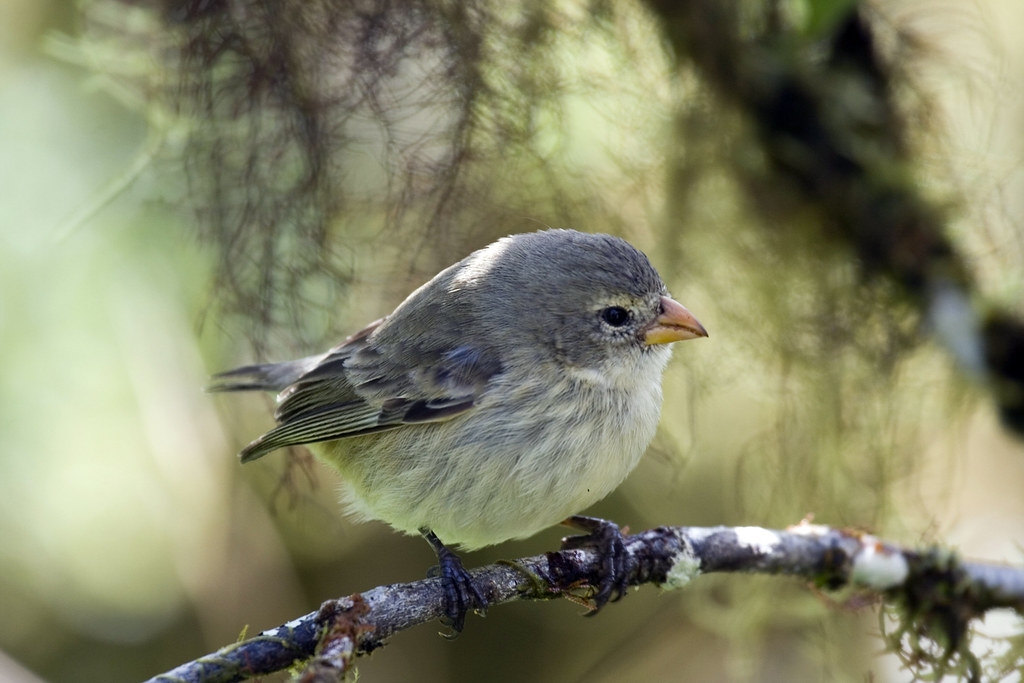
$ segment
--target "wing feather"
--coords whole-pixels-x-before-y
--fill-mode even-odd
[[[398,356],[381,352],[375,348],[369,335],[356,337],[325,355],[281,392],[275,417],[279,424],[241,451],[241,460],[246,463],[281,447],[328,441],[416,424],[446,420],[472,409],[494,375],[502,371],[495,355],[467,346]]]
[[[256,459],[274,450],[288,446],[321,442],[378,431],[391,428],[396,425],[380,425],[379,420],[380,411],[372,406],[363,402],[336,405],[310,412],[275,427],[248,445],[239,455],[243,463]]]

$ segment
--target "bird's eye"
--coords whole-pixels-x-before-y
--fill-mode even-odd
[[[625,308],[617,306],[613,306],[601,310],[601,316],[602,320],[613,327],[619,327],[625,325],[629,319],[629,313]]]

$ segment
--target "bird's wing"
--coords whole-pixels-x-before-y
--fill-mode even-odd
[[[434,347],[428,343],[414,348],[407,344],[396,346],[376,342],[369,336],[381,321],[368,330],[357,334],[329,353],[282,392],[275,417],[280,424],[243,449],[241,456],[243,462],[255,459],[273,450],[286,446],[326,441],[391,429],[410,424],[445,420],[472,408],[493,376],[501,372],[501,366],[494,352],[467,345],[452,348]]]

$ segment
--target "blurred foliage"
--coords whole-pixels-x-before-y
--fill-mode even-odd
[[[941,680],[947,676],[974,682],[983,680],[1000,681],[1020,671],[1024,661],[1024,653],[1019,645],[1020,635],[1001,641],[1003,652],[985,651],[974,642],[971,623],[980,616],[972,605],[970,582],[954,553],[945,550],[932,548],[919,553],[912,563],[910,570],[916,577],[906,591],[894,591],[880,617],[881,627],[889,650],[895,653],[906,667],[925,680]]]
[[[764,142],[769,121],[722,95],[722,83],[669,43],[662,19],[647,5],[628,3],[404,3],[90,0],[79,5],[22,0],[2,8],[14,40],[0,43],[1,180],[0,319],[3,454],[0,458],[0,648],[51,680],[137,680],[232,641],[243,627],[259,631],[316,608],[323,599],[421,575],[432,560],[428,547],[375,524],[353,525],[339,518],[330,475],[271,460],[239,470],[230,454],[270,423],[266,401],[204,397],[205,373],[254,359],[310,354],[387,311],[435,271],[500,235],[549,225],[623,234],[647,252],[673,290],[709,327],[711,339],[679,349],[667,376],[663,429],[638,472],[592,512],[638,528],[666,523],[786,525],[812,512],[821,522],[865,527],[906,542],[937,539],[983,558],[1020,560],[1022,452],[996,428],[993,412],[926,337],[927,319],[898,279],[865,276],[879,266],[829,232],[829,200],[816,202],[778,166],[791,147]],[[877,1],[868,13],[889,90],[882,119],[874,95],[831,71],[828,58],[853,2],[790,0],[743,4],[735,39],[763,43],[764,67],[792,69],[835,91],[825,121],[860,120],[851,153],[935,212],[981,304],[1020,314],[1024,291],[1019,82],[1024,56],[1013,37],[1024,23],[1021,8],[1009,3]],[[894,659],[876,659],[870,624],[782,579],[705,576],[680,596],[640,590],[595,619],[579,619],[570,603],[502,606],[450,644],[427,628],[405,634],[359,666],[366,680],[667,680],[906,680]],[[560,532],[468,555],[470,565],[552,548]],[[685,45],[719,56],[728,45],[693,22]],[[1020,623],[986,621],[995,640],[1020,630]]]

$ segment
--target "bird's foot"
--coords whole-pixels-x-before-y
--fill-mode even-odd
[[[626,550],[623,535],[618,525],[606,520],[585,516],[575,515],[564,521],[564,525],[587,532],[585,535],[571,536],[562,539],[562,549],[594,548],[599,555],[600,563],[595,587],[597,591],[593,598],[593,610],[586,615],[592,616],[602,609],[607,603],[617,601],[626,594],[630,577],[634,572],[637,563]]]
[[[465,569],[459,556],[443,544],[431,530],[422,528],[421,533],[436,552],[439,564],[428,572],[428,577],[440,577],[445,597],[445,617],[440,621],[452,631],[443,635],[452,640],[462,631],[465,621],[466,613],[471,609],[482,615],[486,613],[488,603],[475,586],[469,572]]]

